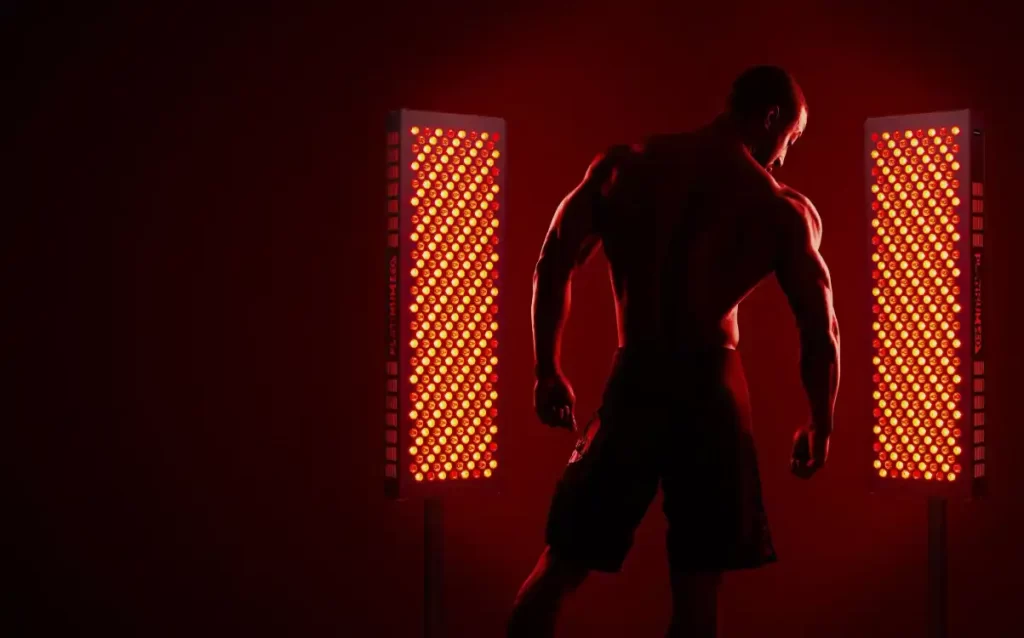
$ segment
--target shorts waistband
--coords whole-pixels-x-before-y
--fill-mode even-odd
[[[716,355],[726,355],[739,354],[739,349],[723,346],[700,346],[686,347],[654,342],[630,343],[624,346],[618,346],[615,351],[617,356],[632,355],[660,356],[670,358]]]
[[[739,350],[722,346],[683,348],[643,343],[616,347],[611,361],[615,368],[626,369],[639,369],[654,373],[674,370],[678,373],[685,370],[704,371],[739,365],[742,361]]]

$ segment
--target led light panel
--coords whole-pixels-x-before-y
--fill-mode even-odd
[[[868,119],[865,132],[866,197],[870,236],[873,415],[872,471],[880,484],[905,485],[931,492],[948,492],[968,485],[978,492],[985,475],[985,378],[981,294],[984,240],[983,130],[969,110]]]
[[[391,113],[387,141],[388,294],[387,385],[385,424],[385,473],[387,494],[396,497],[419,493],[432,494],[470,484],[492,485],[499,471],[499,361],[504,220],[505,122],[498,118],[403,110]]]

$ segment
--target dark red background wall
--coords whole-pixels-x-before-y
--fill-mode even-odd
[[[548,498],[573,441],[533,419],[529,311],[532,265],[553,209],[605,145],[695,126],[716,114],[733,76],[750,63],[782,63],[801,80],[811,105],[810,127],[779,177],[814,199],[825,220],[823,252],[831,267],[843,337],[844,368],[831,467],[808,484],[787,475],[790,434],[805,418],[793,321],[773,280],[742,305],[741,326],[767,501],[781,563],[727,578],[725,636],[924,636],[926,584],[924,503],[885,499],[866,493],[870,366],[860,144],[863,121],[868,116],[974,107],[989,117],[990,272],[987,282],[991,496],[979,502],[950,504],[950,572],[954,636],[1005,636],[1024,595],[1020,455],[1024,439],[1014,415],[1016,348],[1011,279],[1017,268],[1021,92],[1015,22],[979,2],[965,12],[937,2],[881,8],[852,3],[820,10],[783,3],[634,3],[560,3],[557,9],[511,3],[377,4],[330,9],[226,10],[182,3],[48,11],[7,3],[3,13],[6,72],[4,251],[10,420],[3,454],[16,499],[13,587],[21,634],[370,636],[417,636],[421,607],[421,513],[414,504],[384,501],[382,483],[384,178],[383,129],[387,109],[402,107],[498,115],[507,119],[511,163],[503,295],[504,495],[488,500],[459,499],[447,505],[447,612],[450,636],[498,636],[512,598],[539,551]],[[660,517],[656,508],[642,526],[622,575],[594,577],[565,609],[564,636],[660,636],[670,611]],[[576,278],[563,362],[585,414],[595,409],[615,341],[613,309],[602,257]]]

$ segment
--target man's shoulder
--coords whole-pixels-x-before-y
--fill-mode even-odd
[[[692,166],[698,150],[695,145],[692,133],[659,133],[646,136],[638,141],[611,145],[597,155],[590,168],[596,172],[605,171],[621,175],[627,173],[635,177],[642,176],[649,178],[683,167]]]
[[[589,165],[587,172],[587,181],[602,183],[606,181],[616,169],[621,167],[625,163],[637,152],[637,146],[624,144],[615,144],[596,154]]]
[[[799,208],[807,209],[816,214],[816,210],[810,199],[796,189],[777,181],[777,196],[792,206]]]
[[[780,225],[787,235],[801,237],[809,237],[816,246],[820,241],[822,226],[821,217],[809,198],[795,189],[780,183],[775,197],[776,205],[772,207],[776,212]]]

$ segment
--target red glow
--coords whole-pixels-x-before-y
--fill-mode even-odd
[[[955,299],[960,293],[953,270],[960,253],[952,249],[963,241],[950,218],[961,203],[951,182],[962,166],[955,159],[960,147],[918,147],[918,153],[935,162],[939,149],[948,165],[938,166],[925,162],[908,161],[901,150],[925,138],[925,131],[901,130],[871,135],[887,164],[871,169],[877,180],[871,191],[874,196],[872,225],[874,298],[872,310],[878,317],[874,329],[873,381],[876,385],[874,416],[876,420],[873,467],[884,477],[931,481],[954,480],[961,470],[959,465],[948,466],[950,446],[960,451],[958,428],[943,449],[934,441],[937,419],[958,423],[963,417],[960,406],[962,377],[959,358],[952,356],[963,346],[951,330],[936,334],[939,321],[952,326],[962,309]],[[944,129],[926,131],[937,146],[943,146]],[[921,386],[922,374],[927,374],[931,392]],[[921,215],[926,206],[942,218]],[[912,425],[913,429],[896,436],[891,427],[899,424],[897,434]],[[936,253],[942,248],[953,253],[948,255]],[[878,150],[870,150],[871,162]]]
[[[440,161],[431,156],[430,163],[411,183],[416,195],[428,209],[416,221],[410,287],[415,309],[409,327],[412,339],[410,402],[413,408],[407,417],[428,427],[410,430],[409,451],[417,461],[408,468],[416,482],[444,482],[491,477],[499,462],[491,457],[498,448],[492,419],[498,415],[496,383],[499,277],[495,267],[498,221],[492,212],[499,208],[498,189],[493,178],[499,174],[501,154],[495,144],[501,136],[483,131],[423,128],[431,150],[419,149],[426,153],[438,153]],[[468,159],[486,144],[489,163],[459,160],[460,155]],[[485,423],[491,428],[485,444],[477,428]],[[487,278],[469,273],[489,271]],[[486,200],[482,188],[490,189]]]

